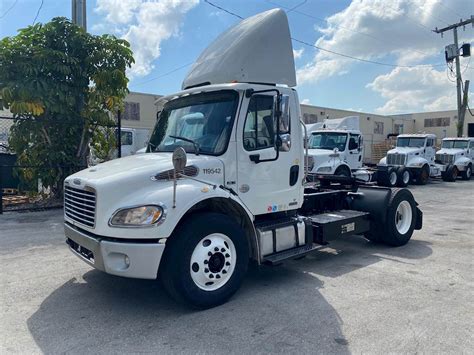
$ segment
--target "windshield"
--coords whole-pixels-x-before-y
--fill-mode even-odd
[[[224,153],[227,147],[238,102],[238,94],[234,91],[222,91],[196,94],[170,101],[165,106],[158,119],[151,137],[149,150],[156,152],[172,152],[177,147],[183,147],[186,151],[195,153],[197,148],[201,154],[218,155]]]
[[[468,145],[468,141],[456,140],[443,140],[442,144],[442,148],[454,148],[467,149]]]
[[[309,140],[309,149],[321,149],[332,150],[336,148],[340,151],[344,151],[345,149],[347,138],[347,133],[323,132],[318,132],[312,134]]]
[[[397,141],[397,147],[423,147],[425,143],[425,138],[415,137],[399,137]]]

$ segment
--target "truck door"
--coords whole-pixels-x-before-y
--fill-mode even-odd
[[[133,146],[134,141],[133,132],[128,130],[123,130],[122,128],[121,133],[121,153],[122,157],[128,156],[133,154],[135,153],[134,144]]]
[[[425,158],[428,162],[433,163],[434,163],[435,153],[436,149],[435,144],[435,139],[433,138],[427,138],[425,152]]]
[[[350,133],[347,148],[346,160],[351,169],[356,169],[362,167],[362,153],[361,138],[360,134],[356,134]]]
[[[255,94],[246,100],[242,108],[237,127],[237,150],[237,187],[236,192],[242,201],[254,215],[264,214],[285,211],[298,208],[302,198],[303,158],[302,154],[303,150],[302,145],[301,128],[297,114],[297,109],[292,96],[282,95],[283,108],[289,107],[289,114],[282,114],[280,121],[280,136],[282,140],[282,147],[277,151],[275,146],[276,134],[275,102],[276,98],[274,90],[264,94]]]

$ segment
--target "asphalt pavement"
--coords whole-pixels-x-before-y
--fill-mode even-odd
[[[0,217],[0,353],[44,353],[48,354],[67,353],[308,353],[468,353],[474,350],[474,269],[474,180],[451,183],[437,182],[411,188],[424,214],[424,229],[416,231],[409,245],[395,248],[372,244],[361,237],[351,237],[332,242],[330,246],[301,260],[288,262],[282,266],[251,268],[240,291],[227,304],[205,311],[192,311],[172,301],[156,281],[127,279],[111,276],[92,269],[69,251],[64,241],[61,210],[24,213],[6,213]]]

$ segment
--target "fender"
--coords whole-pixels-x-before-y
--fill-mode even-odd
[[[456,165],[459,171],[463,171],[472,161],[469,157],[463,156],[462,156],[455,161],[454,165]]]
[[[411,168],[423,168],[421,167],[425,165],[429,165],[429,163],[425,158],[417,156],[410,159],[408,161],[406,165],[406,167]]]

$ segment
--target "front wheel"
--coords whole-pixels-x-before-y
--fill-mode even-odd
[[[428,164],[424,165],[418,173],[416,177],[416,183],[419,185],[425,185],[428,183],[430,175],[430,169],[428,165],[426,165]]]
[[[446,170],[446,171],[442,173],[442,178],[443,180],[448,182],[452,182],[456,181],[458,174],[458,170],[456,166],[454,165],[449,165]]]
[[[472,175],[472,166],[470,163],[462,173],[461,175],[463,180],[470,180]]]
[[[401,167],[397,170],[397,186],[402,187],[404,187],[408,186],[409,183],[411,178],[410,172],[407,168]]]
[[[415,228],[417,216],[416,207],[416,203],[412,194],[409,190],[397,188],[398,189],[392,189],[391,195],[387,209],[386,219],[385,222],[381,221],[374,221],[375,224],[371,231],[365,234],[365,237],[371,241],[378,242],[393,246],[401,246],[407,244],[411,237]]]
[[[179,301],[201,309],[217,306],[227,301],[239,288],[247,269],[249,259],[248,244],[245,234],[241,227],[226,215],[215,213],[198,213],[190,216],[178,227],[167,243],[160,270],[160,277],[165,288],[171,296]]]
[[[378,173],[378,185],[383,186],[391,187],[395,187],[397,183],[398,178],[397,173],[397,169],[393,167],[389,167],[387,171],[382,171]]]

